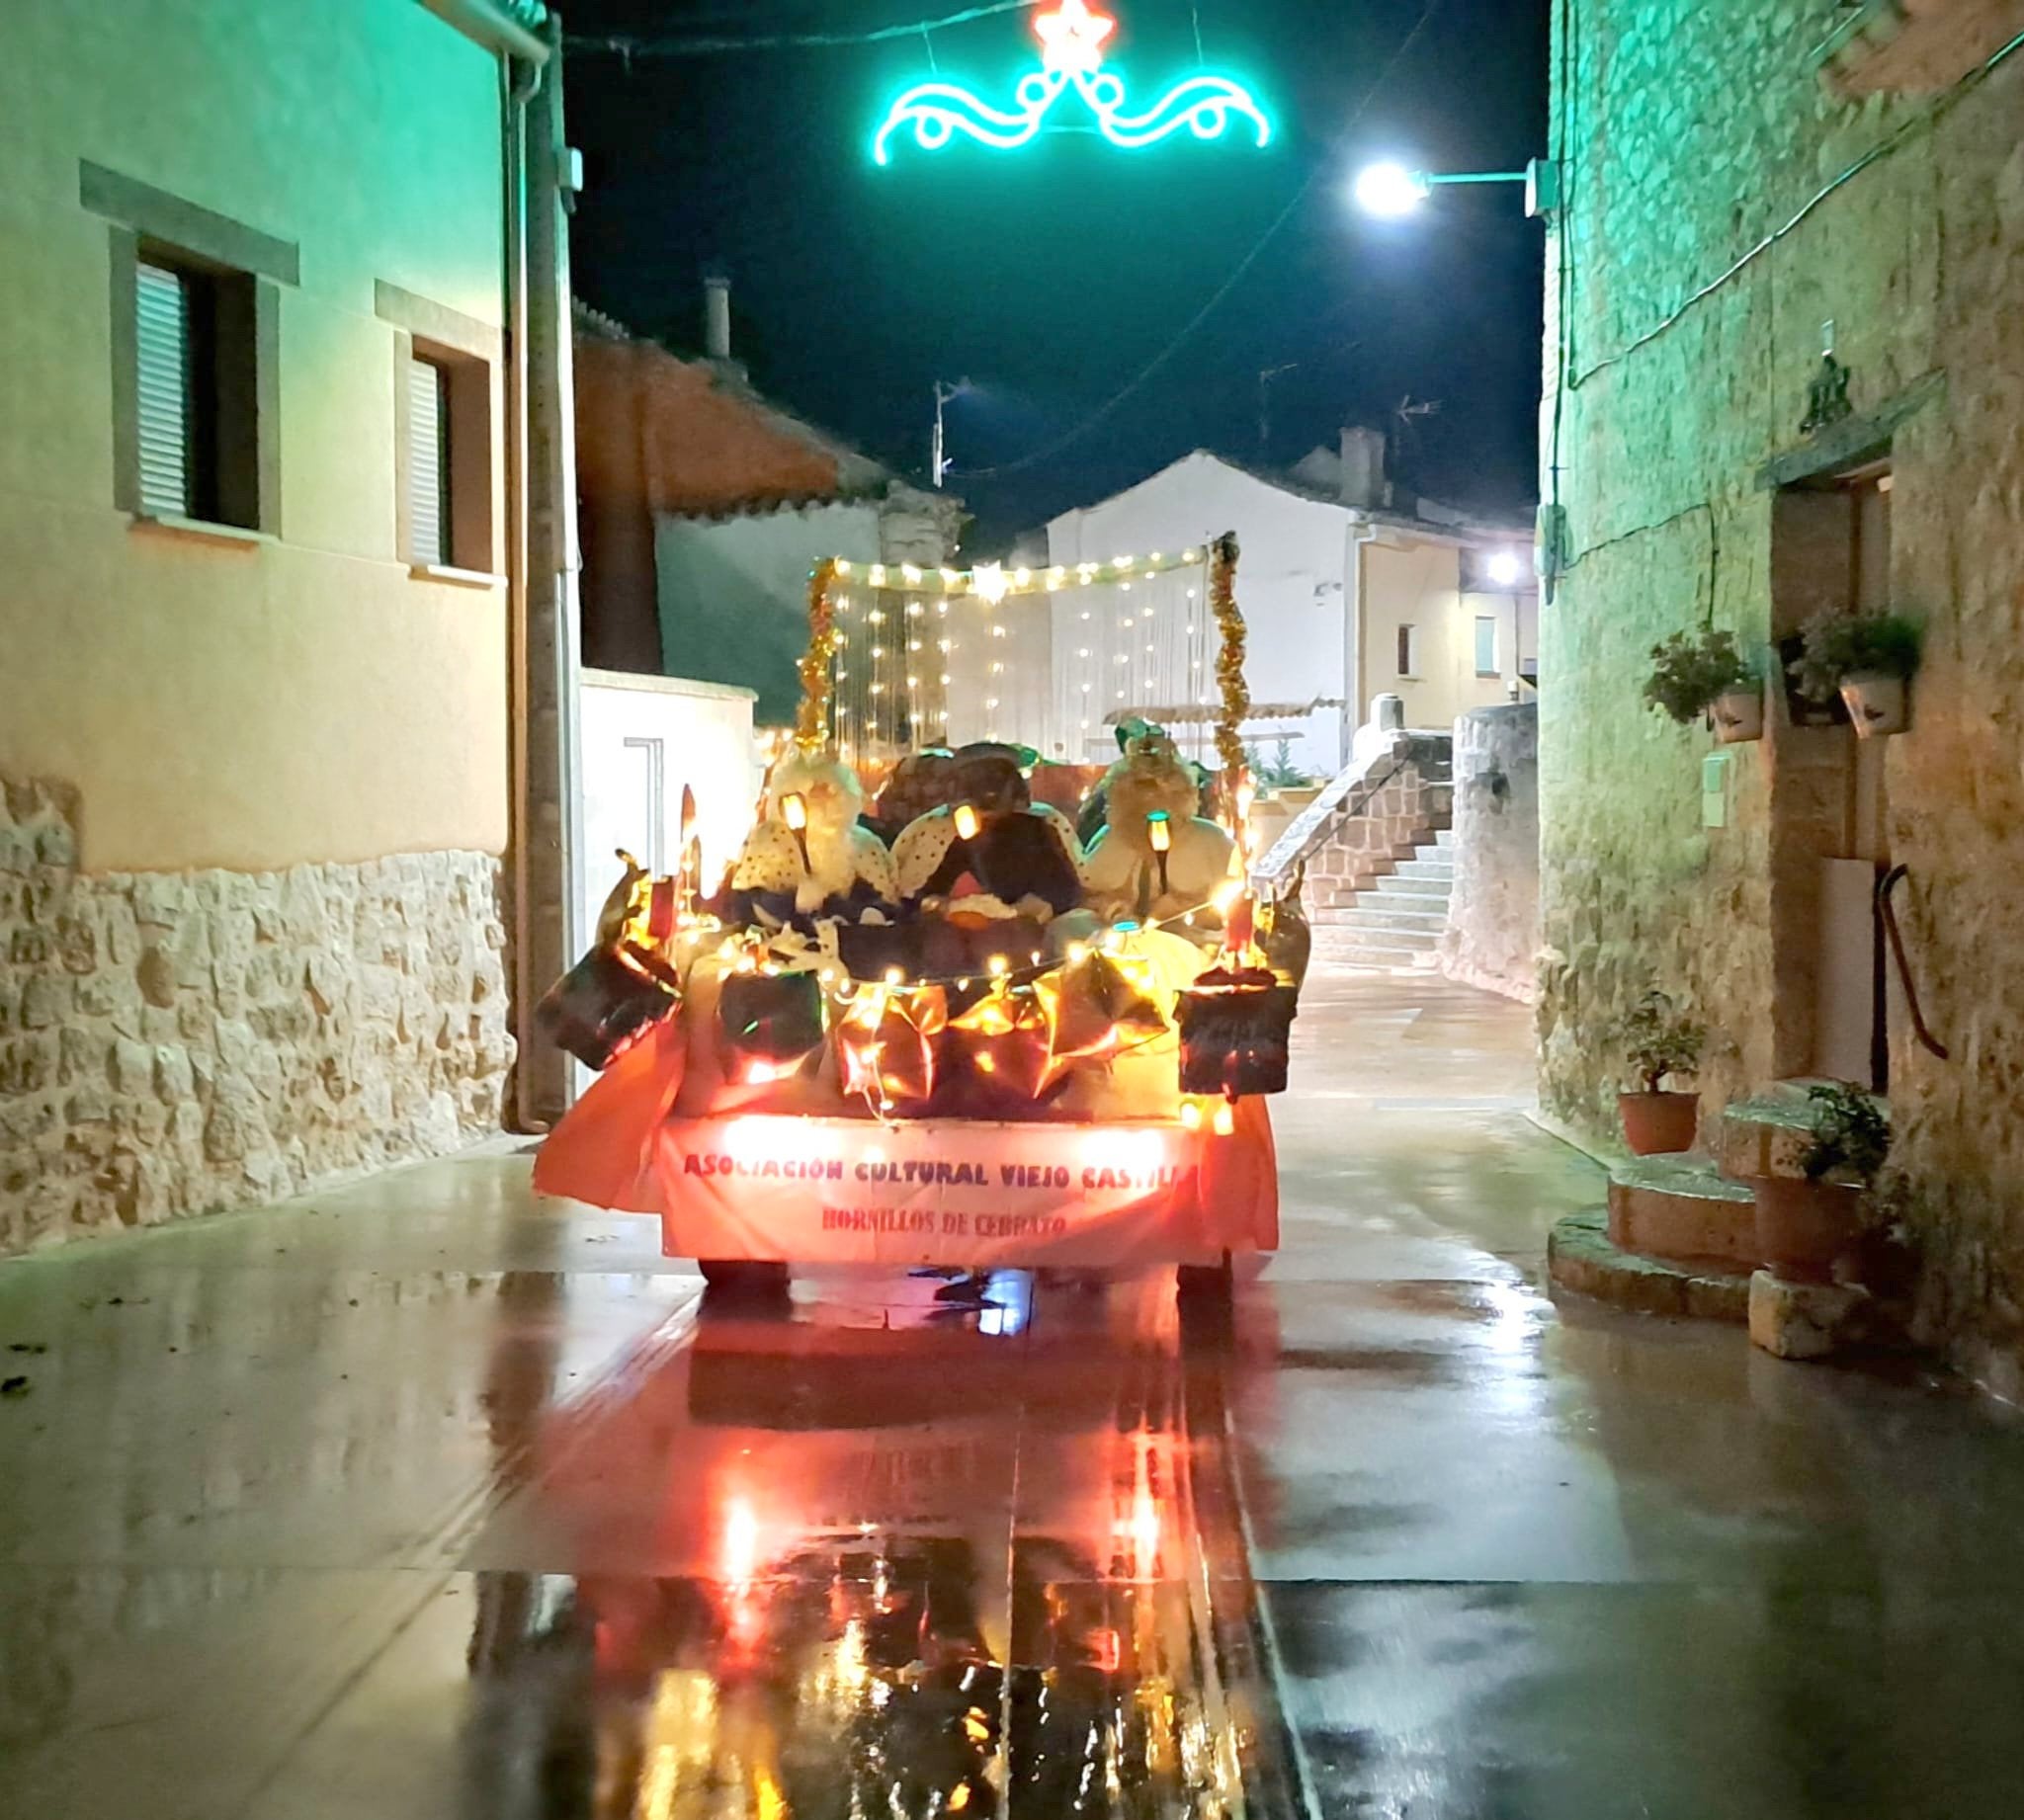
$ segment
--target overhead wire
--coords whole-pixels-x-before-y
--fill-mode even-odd
[[[1347,121],[1331,138],[1325,155],[1216,291],[1179,332],[1126,385],[1064,435],[1023,457],[982,467],[951,470],[960,479],[985,479],[1025,471],[1068,449],[1103,422],[1167,365],[1241,282],[1324,175],[1333,169],[1332,159],[1360,124],[1368,108],[1431,23],[1445,0],[1426,0],[1419,17],[1358,102]]]
[[[688,37],[672,35],[648,39],[619,35],[565,36],[564,48],[574,54],[612,54],[629,58],[651,56],[679,57],[788,48],[838,48],[891,41],[947,30],[1042,5],[1045,0],[989,0],[944,16],[896,25],[853,31],[779,33],[756,36]]]

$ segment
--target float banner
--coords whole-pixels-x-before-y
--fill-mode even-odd
[[[666,1122],[659,1131],[656,1168],[663,1197],[664,1251],[673,1258],[921,1266],[1111,1268],[1217,1262],[1223,1255],[1277,1247],[1277,1189],[1269,1119],[1262,1102],[1245,1102],[1232,1135],[1221,1137],[1171,1124],[1081,1126],[948,1120],[883,1125],[864,1121],[759,1116]]]

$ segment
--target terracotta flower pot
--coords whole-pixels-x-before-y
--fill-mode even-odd
[[[1659,1092],[1651,1093],[1619,1093],[1619,1105],[1627,1143],[1636,1155],[1668,1154],[1691,1150],[1697,1138],[1699,1096],[1687,1093]]]
[[[1762,1262],[1775,1276],[1794,1281],[1826,1281],[1837,1260],[1855,1251],[1861,1240],[1862,1189],[1842,1184],[1810,1182],[1802,1178],[1757,1178],[1753,1182],[1757,1249]]]
[[[1854,673],[1845,677],[1840,684],[1840,692],[1858,736],[1868,738],[1901,733],[1908,724],[1908,688],[1904,678],[1872,673]]]
[[[1718,744],[1741,743],[1759,740],[1763,737],[1765,712],[1762,687],[1738,687],[1725,691],[1717,697],[1710,708]]]

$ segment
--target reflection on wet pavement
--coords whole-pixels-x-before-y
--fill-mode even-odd
[[[1753,1356],[1735,1331],[1642,1321],[1542,1297],[1537,1264],[1550,1221],[1600,1195],[1594,1169],[1525,1121],[1526,1013],[1440,982],[1320,975],[1300,1026],[1304,1092],[1279,1105],[1288,1247],[1219,1319],[1177,1309],[1169,1279],[1095,1285],[997,1276],[981,1307],[939,1299],[935,1280],[828,1276],[776,1303],[719,1303],[653,1254],[650,1224],[534,1206],[524,1157],[491,1155],[400,1174],[302,1204],[0,1266],[0,1357],[28,1385],[0,1407],[0,1815],[514,1820],[908,1820],[941,1815],[1578,1820],[1591,1816],[1998,1815],[2019,1808],[2013,1715],[2024,1706],[2024,1569],[2012,1544],[2024,1452],[2003,1414],[1908,1372],[1818,1371]]]

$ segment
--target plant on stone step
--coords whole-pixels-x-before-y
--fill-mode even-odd
[[[1616,1034],[1643,1093],[1658,1094],[1667,1075],[1688,1075],[1697,1071],[1706,1042],[1707,1031],[1702,1024],[1681,1014],[1667,994],[1654,990],[1646,993],[1618,1023]]]
[[[1874,1183],[1887,1161],[1892,1135],[1888,1116],[1875,1097],[1850,1083],[1813,1085],[1808,1092],[1813,1113],[1810,1138],[1799,1159],[1803,1173],[1812,1183],[1833,1179],[1867,1188]]]
[[[1804,628],[1804,654],[1787,667],[1803,697],[1819,704],[1832,701],[1847,677],[1872,674],[1908,681],[1919,668],[1923,631],[1919,621],[1899,613],[1863,615],[1823,614],[1808,621]]]
[[[1693,635],[1677,631],[1651,649],[1652,670],[1643,689],[1644,702],[1684,725],[1702,716],[1719,697],[1731,689],[1755,687],[1758,678],[1729,631],[1709,629]]]

